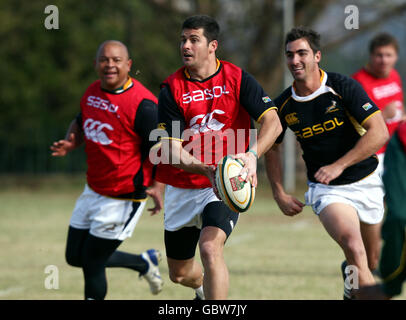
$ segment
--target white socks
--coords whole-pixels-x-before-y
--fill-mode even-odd
[[[200,287],[195,289],[195,291],[197,295],[201,300],[205,300],[204,292],[203,289],[203,285],[201,286]]]

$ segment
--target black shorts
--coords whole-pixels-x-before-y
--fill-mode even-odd
[[[186,260],[194,257],[195,255],[196,247],[199,240],[201,229],[194,227],[185,227],[175,231],[165,231],[164,237],[167,257],[178,260]],[[230,209],[221,201],[215,201],[207,204],[204,209],[202,215],[202,228],[209,226],[217,227],[224,231],[227,237],[228,238],[237,222],[238,221],[239,213],[234,212]]]

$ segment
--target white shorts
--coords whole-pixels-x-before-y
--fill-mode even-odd
[[[361,222],[368,224],[376,224],[382,221],[384,214],[384,192],[383,183],[379,172],[376,169],[373,174],[361,180],[354,183],[343,185],[327,185],[318,183],[308,182],[309,189],[305,194],[306,205],[312,206],[313,211],[318,215],[327,206],[333,203],[343,203],[348,204],[355,208],[356,211]]]
[[[214,193],[213,188],[195,189],[186,189],[174,187],[166,184],[164,206],[165,210],[164,217],[165,230],[170,231],[175,231],[185,227],[195,226],[200,229],[202,224],[201,214],[208,203],[215,201],[220,201]]]
[[[131,236],[136,225],[142,214],[143,209],[147,201],[136,201],[115,199],[101,195],[95,192],[86,184],[83,192],[78,199],[74,208],[70,222],[71,226],[78,229],[89,229],[90,234],[97,237],[108,239],[123,240]]]

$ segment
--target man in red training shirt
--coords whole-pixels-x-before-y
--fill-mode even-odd
[[[170,278],[174,282],[195,289],[197,299],[226,299],[228,294],[229,276],[223,253],[225,243],[237,223],[239,214],[233,211],[217,198],[213,190],[214,172],[213,167],[226,153],[234,154],[244,162],[247,175],[246,179],[252,179],[253,185],[257,185],[256,171],[258,158],[270,148],[281,131],[281,126],[273,102],[254,78],[242,69],[226,61],[221,61],[215,56],[218,45],[219,25],[212,17],[199,15],[187,18],[182,25],[180,51],[184,66],[168,77],[163,83],[159,97],[158,109],[159,127],[167,132],[167,137],[161,137],[162,150],[170,150],[166,155],[171,157],[171,161],[163,171],[159,165],[156,179],[166,184],[165,199],[165,245]],[[255,119],[261,126],[257,141],[251,141],[249,134]],[[198,243],[203,269],[195,259],[195,251]],[[238,140],[238,132],[244,133],[244,139]],[[233,152],[228,152],[228,147],[236,147]],[[237,139],[232,139],[232,133],[236,133]],[[187,150],[192,144],[195,148]],[[230,133],[230,140],[226,132]]]
[[[90,85],[80,101],[81,111],[71,123],[64,140],[57,141],[51,146],[52,156],[64,156],[84,142],[88,168],[87,173],[87,182],[84,191],[77,201],[71,218],[66,247],[66,259],[69,265],[83,268],[85,287],[85,300],[100,300],[105,298],[107,292],[106,267],[125,267],[139,272],[140,276],[148,281],[152,293],[157,294],[161,291],[163,282],[160,275],[158,264],[161,258],[160,252],[154,249],[148,250],[139,255],[126,253],[116,250],[125,238],[130,237],[142,213],[148,195],[153,198],[156,207],[149,209],[154,215],[161,210],[163,202],[162,196],[163,184],[153,181],[152,172],[153,167],[148,158],[150,146],[149,132],[157,127],[157,98],[140,83],[129,76],[132,63],[125,45],[119,41],[109,40],[101,44],[96,55],[95,67],[100,79]]]
[[[360,83],[369,96],[382,112],[382,115],[387,125],[390,136],[393,134],[400,122],[404,116],[403,93],[401,79],[398,73],[394,68],[397,61],[399,48],[397,40],[392,36],[386,33],[382,33],[375,36],[371,41],[369,47],[370,55],[368,64],[351,76]],[[379,165],[378,169],[382,172],[383,168],[383,159],[387,143],[377,152],[379,160]]]

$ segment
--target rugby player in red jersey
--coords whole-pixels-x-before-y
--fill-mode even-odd
[[[180,41],[180,51],[184,66],[167,78],[163,83],[158,102],[159,127],[166,130],[167,136],[161,138],[163,152],[171,154],[171,164],[157,167],[165,170],[157,170],[157,180],[167,184],[165,194],[165,245],[170,277],[172,281],[196,290],[196,299],[226,299],[228,294],[229,276],[223,253],[224,245],[236,224],[239,214],[232,211],[214,194],[214,166],[224,155],[228,154],[227,148],[234,147],[235,155],[245,163],[243,170],[256,187],[257,183],[256,171],[258,158],[270,148],[281,131],[281,127],[274,104],[255,79],[240,68],[228,62],[217,59],[219,25],[213,18],[200,15],[187,18],[183,23]],[[253,126],[252,118],[262,125],[258,137],[250,141],[249,132]],[[199,246],[203,269],[194,257],[197,243]],[[238,142],[241,131],[244,137]]]
[[[148,281],[152,293],[157,294],[161,291],[163,282],[160,275],[158,264],[161,257],[159,251],[152,249],[146,251],[139,255],[116,250],[125,239],[131,236],[144,208],[148,194],[154,201],[155,207],[150,209],[152,216],[161,210],[163,203],[162,195],[163,185],[152,178],[153,167],[148,157],[150,147],[149,132],[157,126],[157,98],[139,82],[129,76],[132,63],[125,45],[118,41],[109,40],[102,43],[97,52],[95,66],[99,79],[90,85],[80,101],[81,111],[71,124],[64,140],[57,141],[51,146],[52,156],[63,156],[84,143],[87,157],[87,182],[84,191],[77,201],[71,219],[68,234],[66,250],[66,259],[69,265],[83,268],[85,287],[85,299],[99,300],[105,298],[107,292],[106,267],[125,267],[136,271]]]
[[[369,45],[369,61],[367,65],[351,76],[360,83],[368,95],[381,111],[389,131],[391,137],[400,122],[405,117],[403,97],[402,82],[399,74],[394,68],[398,58],[399,45],[396,39],[388,33],[382,33],[375,36],[371,41]],[[380,163],[378,168],[382,172],[386,144],[376,152]]]

